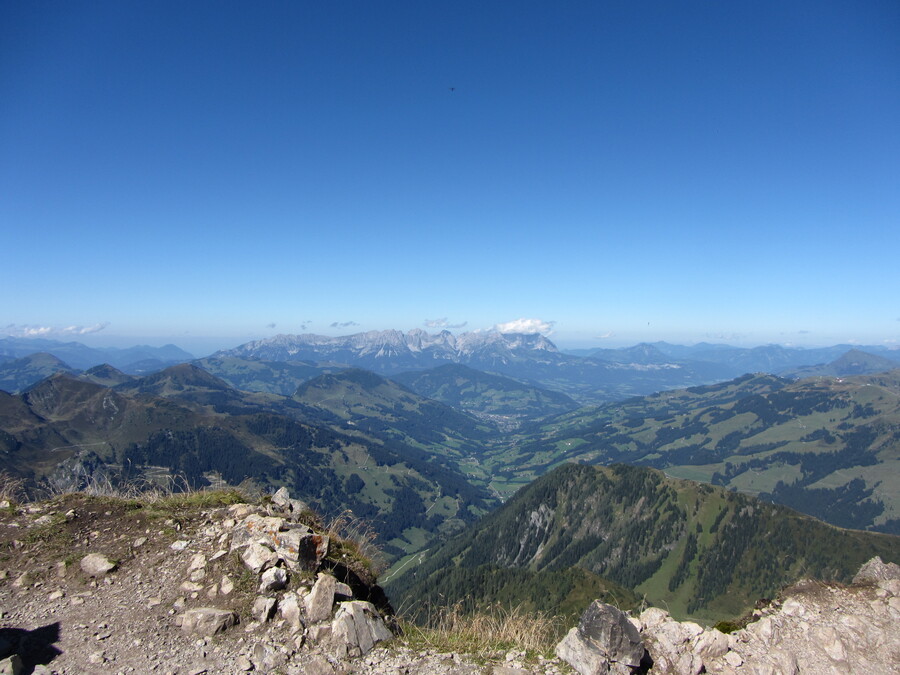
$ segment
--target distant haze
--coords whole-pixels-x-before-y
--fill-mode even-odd
[[[562,347],[623,346],[643,341],[895,345],[900,339],[900,56],[900,4],[894,0],[814,0],[700,3],[648,2],[420,2],[167,3],[102,0],[88,3],[1,2],[0,213],[4,257],[0,333],[80,340],[95,344],[174,343],[198,354],[281,333],[338,335],[386,328],[467,331],[509,326],[542,331]]]

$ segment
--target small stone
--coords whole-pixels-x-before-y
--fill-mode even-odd
[[[228,512],[237,519],[242,519],[258,511],[258,507],[244,503],[240,503],[238,504],[234,504],[228,507]]]
[[[81,559],[80,564],[82,571],[90,577],[100,577],[116,569],[116,564],[103,555],[98,553],[91,553]]]
[[[222,579],[220,583],[220,590],[223,595],[229,595],[234,589],[234,583],[228,575],[223,575]]]
[[[286,570],[279,567],[274,567],[267,570],[262,574],[259,592],[262,593],[281,590],[286,587],[288,578]]]
[[[210,636],[224,631],[238,622],[238,617],[233,611],[206,607],[187,610],[180,618],[180,625],[183,632],[194,633]]]
[[[276,601],[274,598],[270,598],[263,596],[258,596],[254,602],[251,613],[254,618],[261,623],[265,623],[270,620],[274,612],[276,605]]]
[[[189,541],[185,540],[179,540],[170,545],[170,549],[174,551],[179,552],[185,550],[189,544]]]
[[[331,635],[331,624],[320,623],[309,627],[307,633],[310,640],[314,642],[322,642],[328,640]]]
[[[238,670],[246,672],[254,670],[254,665],[247,657],[242,655],[236,659],[235,664]]]
[[[247,548],[242,556],[244,562],[253,572],[258,574],[277,563],[278,557],[276,553],[270,549],[257,543],[252,543]]]
[[[311,654],[303,660],[303,672],[312,675],[334,675],[336,671],[329,661],[322,654]]]
[[[141,548],[147,541],[147,537],[143,536],[135,539],[132,544],[132,548]]]
[[[202,553],[198,553],[193,555],[189,563],[188,568],[189,572],[204,568],[206,564],[206,558]]]
[[[52,601],[58,600],[66,596],[63,590],[57,590],[50,593],[48,597],[49,600]]]
[[[730,651],[725,654],[724,659],[728,664],[734,668],[738,668],[743,664],[743,660],[737,652],[733,651]]]

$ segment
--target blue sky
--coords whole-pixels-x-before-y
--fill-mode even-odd
[[[900,344],[900,10],[898,2],[418,2],[10,2],[0,4],[0,221],[4,254],[0,333],[69,337],[96,344],[172,341],[196,352],[280,333],[342,334],[384,328],[475,330],[525,318],[563,346],[611,346],[642,341],[820,344],[847,342]]]

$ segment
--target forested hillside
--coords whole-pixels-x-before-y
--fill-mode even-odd
[[[388,585],[391,592],[409,602],[434,600],[436,591],[459,597],[471,592],[484,601],[503,598],[508,585],[517,585],[516,577],[493,576],[491,585],[474,582],[485,569],[505,568],[540,573],[560,572],[574,568],[585,570],[669,608],[673,614],[715,620],[737,616],[758,598],[768,596],[801,576],[846,581],[867,559],[879,554],[886,560],[900,560],[900,537],[842,530],[788,509],[716,487],[669,478],[657,470],[620,465],[601,467],[567,464],[534,481],[503,506],[426,556],[425,561]]]
[[[782,503],[841,526],[900,533],[900,369],[885,373],[844,378],[814,378],[794,382],[767,375],[747,375],[725,383],[660,393],[598,408],[585,408],[552,419],[516,436],[487,462],[496,482],[525,483],[563,461],[609,464],[618,462],[663,469],[671,475],[720,485]]]

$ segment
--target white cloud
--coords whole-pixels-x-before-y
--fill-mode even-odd
[[[504,323],[497,324],[493,327],[497,332],[504,333],[539,334],[547,335],[551,334],[555,322],[532,318],[532,319],[521,318],[516,320]]]
[[[330,327],[335,328],[343,328],[361,325],[354,321],[346,321],[344,322],[334,322],[330,324]]]
[[[88,326],[70,326],[65,328],[60,331],[64,334],[84,335],[99,332],[105,329],[109,325],[109,321]]]
[[[109,325],[109,321],[88,326],[72,325],[60,328],[51,326],[20,325],[10,324],[5,328],[11,336],[18,337],[58,337],[76,335],[85,335],[95,333],[103,330]]]
[[[455,324],[450,324],[448,318],[444,318],[431,320],[426,319],[423,324],[425,327],[435,329],[435,328],[448,329],[456,329],[465,327],[468,323],[467,321]]]
[[[600,335],[595,336],[595,339],[599,339],[603,340],[605,339],[609,339],[615,336],[615,332],[609,331],[605,333]]]

